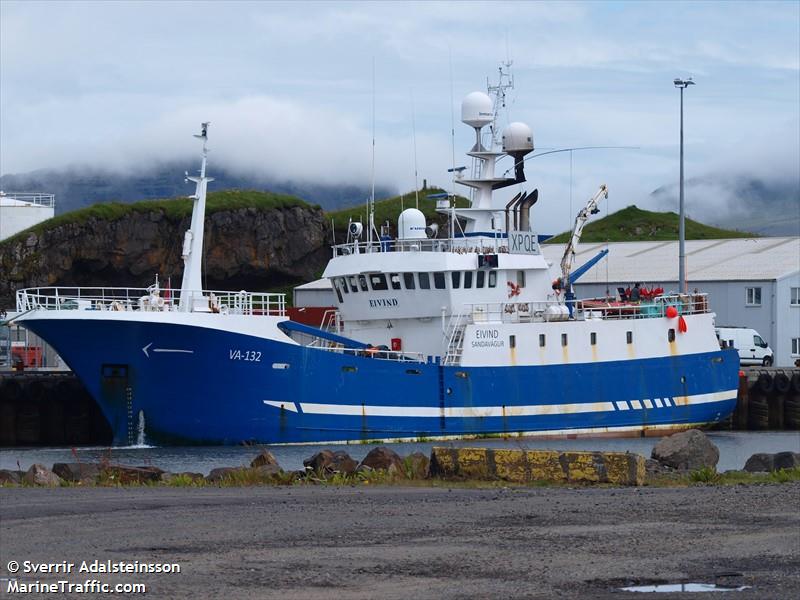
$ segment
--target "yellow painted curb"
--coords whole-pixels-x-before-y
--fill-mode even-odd
[[[645,478],[645,458],[636,454],[609,452],[564,452],[541,450],[496,449],[482,448],[450,448],[434,447],[431,452],[430,471],[432,476],[472,479],[497,479],[521,483],[537,481],[605,483],[623,485],[643,485]]]

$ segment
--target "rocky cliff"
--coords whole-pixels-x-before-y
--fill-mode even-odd
[[[17,288],[58,285],[144,287],[152,283],[156,274],[164,281],[170,276],[174,287],[179,287],[183,270],[181,255],[183,235],[189,226],[191,206],[188,200],[139,202],[134,205],[99,205],[58,217],[0,243],[0,307],[13,308],[13,296]],[[209,194],[205,236],[204,287],[208,289],[245,289],[260,291],[309,280],[318,275],[329,256],[327,241],[330,236],[322,210],[291,197],[264,193],[231,191]]]

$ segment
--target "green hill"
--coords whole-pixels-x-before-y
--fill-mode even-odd
[[[581,242],[588,243],[635,241],[666,241],[678,239],[679,217],[675,212],[653,212],[640,209],[633,205],[601,219],[589,222],[584,229]],[[705,225],[687,218],[685,222],[685,239],[712,239],[758,237],[751,233],[723,229]],[[566,243],[571,232],[564,232],[548,240],[547,243]]]
[[[398,216],[403,209],[416,207],[415,191],[411,191],[402,195],[375,201],[375,226],[379,227],[388,220],[392,226],[396,226]],[[367,215],[366,202],[349,208],[326,213],[328,221],[333,217],[336,229],[344,229],[351,217],[353,221],[363,221],[366,225]],[[429,188],[419,191],[419,208],[426,217],[427,221],[446,221],[441,214],[436,212],[436,199],[429,199],[428,196],[433,194],[446,193],[442,188]],[[455,204],[459,207],[468,207],[468,202],[466,198],[457,195]]]

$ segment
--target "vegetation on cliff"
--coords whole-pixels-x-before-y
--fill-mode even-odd
[[[98,203],[84,208],[61,214],[21,232],[0,243],[0,245],[9,244],[32,233],[40,233],[65,225],[84,224],[94,219],[109,221],[116,221],[131,215],[155,212],[162,212],[168,220],[178,220],[191,216],[192,202],[188,197],[171,199],[145,200],[133,203],[111,202]],[[311,205],[296,197],[282,194],[249,190],[225,190],[207,193],[206,216],[222,211],[251,208],[263,211],[279,208],[306,207],[319,209],[318,205]]]
[[[679,217],[675,212],[655,212],[644,210],[633,205],[601,219],[589,222],[583,231],[582,242],[600,243],[608,241],[613,242],[636,241],[666,241],[678,239]],[[705,225],[687,218],[685,221],[686,239],[713,239],[758,237],[751,233],[723,229]],[[571,232],[564,232],[548,240],[547,243],[566,243]]]

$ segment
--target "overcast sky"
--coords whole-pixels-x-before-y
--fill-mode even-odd
[[[599,145],[636,146],[640,149],[574,152],[572,187],[569,152],[529,161],[529,187],[539,186],[538,224],[541,230],[562,229],[602,182],[609,185],[611,211],[634,203],[647,207],[646,196],[655,188],[678,180],[679,95],[672,78],[693,76],[697,84],[686,92],[686,176],[747,174],[796,181],[800,176],[800,2],[781,2],[397,3],[163,2],[20,2],[0,0],[0,174],[79,166],[146,170],[153,161],[187,157],[197,150],[191,137],[201,120],[210,120],[211,172],[214,164],[280,179],[359,183],[369,190],[372,133],[373,59],[375,64],[376,180],[401,191],[414,188],[412,118],[415,114],[418,179],[449,186],[448,168],[452,163],[451,116],[455,114],[456,164],[465,164],[463,153],[471,144],[471,129],[459,123],[461,97],[495,79],[498,63],[510,55],[517,88],[510,95],[510,119],[529,123],[538,149]],[[701,212],[717,200],[710,198],[687,198],[690,214]]]

